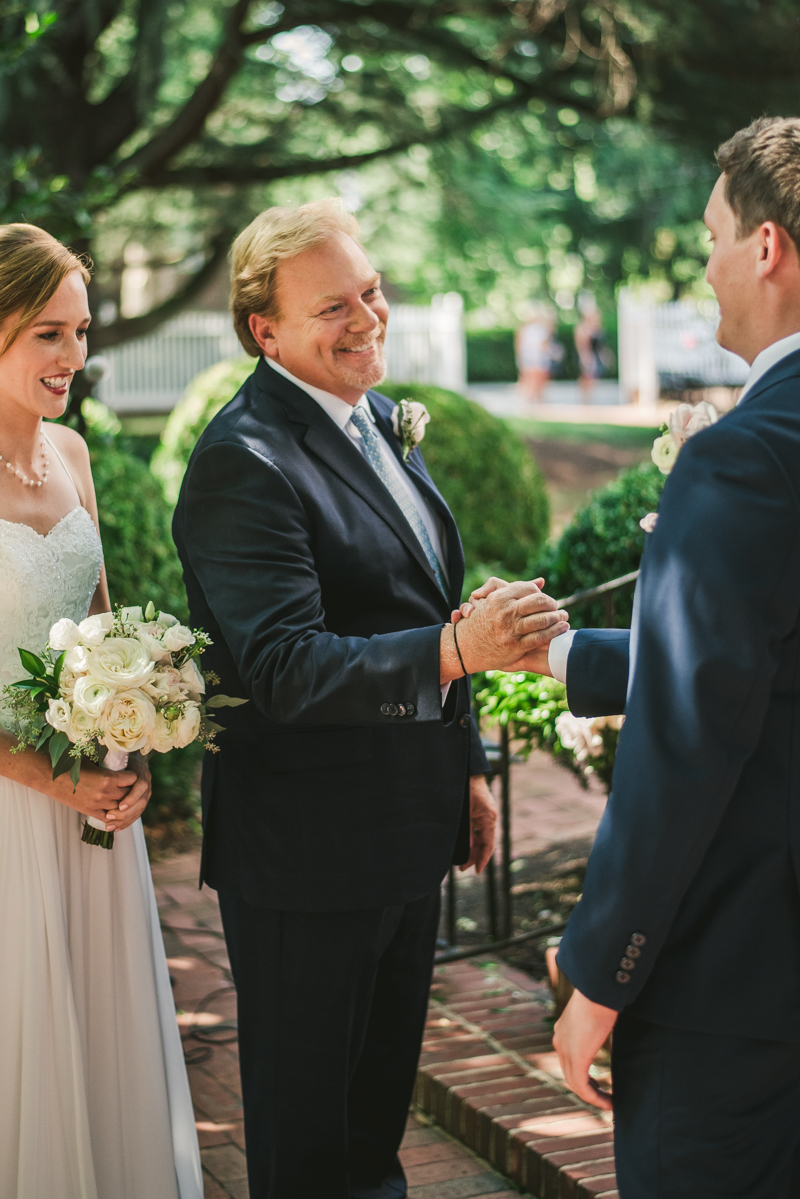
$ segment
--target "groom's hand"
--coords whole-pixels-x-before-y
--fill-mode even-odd
[[[488,669],[510,670],[528,654],[547,645],[552,638],[568,630],[567,613],[558,609],[552,598],[543,594],[536,583],[520,581],[495,587],[476,604],[468,620],[443,627],[440,643],[440,675],[442,683],[458,678],[465,672],[469,674]]]
[[[539,640],[536,644],[528,644],[524,653],[518,659],[501,668],[510,671],[525,671],[545,675],[551,675],[549,663],[549,645],[553,638],[568,630],[568,623],[559,627],[551,626],[548,637]],[[493,576],[471,594],[468,601],[450,615],[453,626],[469,618],[480,604],[494,593],[510,586],[506,581]],[[541,577],[521,585],[528,588],[531,594],[541,593],[543,601],[547,601],[550,611],[557,610],[556,601],[540,592],[546,581]],[[560,618],[555,624],[560,624],[567,616],[565,611],[557,611]],[[465,635],[463,627],[459,636],[459,647]]]
[[[600,1089],[589,1074],[589,1070],[598,1052],[610,1034],[618,1017],[618,1011],[595,1003],[575,989],[554,1030],[553,1043],[559,1058],[567,1086],[586,1102],[606,1110],[612,1110],[612,1098],[609,1093]]]

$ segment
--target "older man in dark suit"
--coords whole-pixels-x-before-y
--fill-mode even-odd
[[[232,309],[242,344],[259,361],[254,374],[204,432],[189,463],[173,523],[193,617],[215,638],[210,662],[225,692],[253,700],[229,715],[218,756],[207,759],[203,774],[204,878],[217,889],[238,996],[240,1052],[251,1199],[390,1199],[407,1193],[396,1151],[402,1138],[424,1022],[438,918],[439,885],[451,861],[483,867],[492,851],[495,815],[485,779],[487,765],[471,713],[467,671],[508,666],[567,627],[563,613],[531,583],[503,589],[457,640],[449,615],[460,599],[464,566],[457,528],[416,447],[407,457],[392,425],[393,403],[370,388],[384,376],[383,341],[389,312],[376,275],[358,242],[356,221],[331,200],[296,210],[272,209],[255,220],[233,246]]]

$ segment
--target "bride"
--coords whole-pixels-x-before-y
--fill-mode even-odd
[[[112,773],[84,763],[76,792],[66,774],[53,782],[48,756],[28,751],[13,755],[7,715],[0,710],[0,1196],[4,1199],[201,1199],[203,1191],[197,1137],[140,818],[150,792],[149,772],[137,754],[124,772]],[[64,615],[76,620],[110,609],[88,453],[82,439],[67,427],[42,423],[64,413],[73,375],[84,366],[89,319],[86,266],[70,251],[36,226],[0,225],[0,687],[23,675],[16,647],[43,649],[50,626]],[[111,852],[80,842],[84,815],[104,819],[117,835]]]

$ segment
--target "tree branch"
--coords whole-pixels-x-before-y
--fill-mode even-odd
[[[226,228],[218,233],[212,241],[210,256],[201,268],[193,275],[168,299],[141,316],[119,319],[108,325],[93,327],[90,333],[92,351],[109,348],[151,333],[165,321],[185,308],[211,280],[226,257],[234,231]]]
[[[329,171],[350,169],[408,150],[412,145],[428,144],[444,140],[457,132],[465,131],[482,123],[499,112],[525,103],[528,97],[512,96],[480,110],[463,114],[460,118],[444,123],[438,130],[414,132],[383,148],[358,154],[341,155],[322,159],[296,159],[286,163],[258,165],[254,161],[190,166],[155,172],[140,180],[141,186],[159,189],[174,186],[189,186],[262,183],[284,178],[325,173]],[[258,146],[250,147],[254,158],[258,152]]]

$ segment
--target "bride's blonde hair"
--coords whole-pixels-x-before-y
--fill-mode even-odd
[[[90,278],[90,260],[85,256],[80,256],[39,227],[21,223],[0,225],[0,327],[13,316],[17,316],[0,348],[0,356],[10,349],[23,330],[44,308],[67,275],[77,270],[87,285]]]

